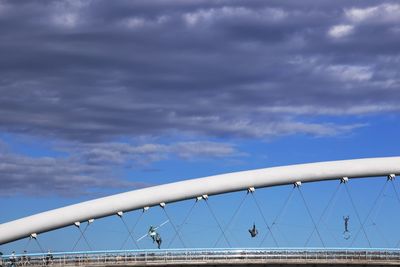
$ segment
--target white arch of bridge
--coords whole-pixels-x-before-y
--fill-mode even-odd
[[[352,178],[362,178],[400,174],[400,157],[385,157],[383,158],[369,158],[301,164],[268,168],[237,172],[217,175],[171,183],[145,188],[88,201],[44,212],[5,223],[0,225],[0,244],[4,244],[34,235],[68,226],[78,222],[82,222],[113,215],[123,212],[130,211],[152,206],[194,198],[205,195],[207,196],[245,190],[252,187],[257,188],[283,185],[300,182],[309,182],[338,179],[345,177]]]

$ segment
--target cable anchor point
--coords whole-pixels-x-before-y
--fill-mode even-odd
[[[349,179],[348,177],[342,177],[340,180],[340,184],[344,184],[348,183]]]
[[[387,181],[394,181],[396,177],[396,175],[394,174],[389,174],[387,177]]]
[[[202,194],[204,195],[198,196],[196,198],[196,202],[203,200],[207,200],[208,199],[208,195],[206,194]]]
[[[302,184],[302,182],[301,181],[297,181],[293,183],[293,187],[296,188],[300,188]]]
[[[250,193],[254,193],[255,192],[255,188],[253,187],[249,187],[247,190],[247,194]]]
[[[30,234],[29,238],[32,239],[37,239],[38,235],[37,233],[33,233],[31,234]]]

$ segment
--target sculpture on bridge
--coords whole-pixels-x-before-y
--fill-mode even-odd
[[[148,234],[152,239],[154,244],[155,241],[155,238],[157,234],[155,227],[151,226],[150,227],[148,233]]]
[[[157,233],[155,238],[156,244],[157,242],[158,249],[160,249],[162,241],[161,236]]]
[[[152,239],[154,244],[154,242],[156,242],[159,249],[160,249],[162,241],[162,239],[159,233],[156,232],[157,227],[151,226],[150,227],[148,233],[148,234]]]
[[[253,223],[253,228],[248,230],[252,238],[253,238],[258,234],[258,230],[256,228],[255,223]]]
[[[343,233],[343,235],[344,239],[348,240],[351,236],[349,229],[348,231],[349,216],[347,215],[348,216],[343,216],[344,224],[344,229],[345,229]]]

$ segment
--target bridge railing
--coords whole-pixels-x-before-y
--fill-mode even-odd
[[[400,264],[400,249],[300,249],[239,249],[182,249],[160,250],[130,250],[65,252],[43,253],[11,255],[2,256],[0,262],[0,266],[7,267],[30,266],[62,266],[117,265],[129,264],[146,265],[165,263],[169,264],[186,262],[207,264],[219,262],[222,263],[242,262],[261,263],[265,262],[278,263],[304,262],[315,263],[331,262],[336,263],[383,263]]]

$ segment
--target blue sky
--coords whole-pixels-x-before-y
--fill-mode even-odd
[[[0,4],[0,170],[1,223],[50,209],[106,195],[169,182],[221,173],[266,167],[317,161],[398,155],[399,109],[399,30],[400,6],[396,1],[303,1],[301,5],[292,1],[193,1],[189,2],[173,1],[114,1],[43,1],[19,2],[2,0]],[[301,246],[313,227],[304,205],[299,207],[293,199],[276,232],[280,245]],[[182,230],[185,238],[195,246],[213,246],[213,236],[219,236],[218,227],[205,206],[198,205]],[[117,217],[97,221],[88,228],[88,238],[95,244],[94,248],[119,248],[127,233]],[[254,202],[249,197],[229,233],[235,246],[258,246],[257,240],[249,240],[247,229],[255,220],[262,228],[263,222]],[[344,190],[339,192],[337,208],[327,220],[329,225],[324,234],[327,245],[346,246],[341,235],[344,213],[350,213],[353,230],[360,226],[354,210],[338,208],[349,204]],[[304,185],[304,192],[316,220],[336,187],[334,182]],[[362,218],[368,214],[368,203],[372,201],[385,180],[374,179],[350,184]],[[69,250],[80,235],[76,228],[72,227],[40,235],[41,246],[55,250]],[[266,216],[272,221],[289,191],[289,187],[257,190],[257,196],[264,205]],[[210,198],[222,224],[226,224],[243,194],[237,193]],[[395,246],[400,235],[393,231],[393,227],[382,222],[382,231],[390,240],[385,240],[370,220],[369,233],[377,246]],[[140,220],[137,236],[146,231],[148,225],[164,222],[165,214],[155,208]],[[183,219],[192,202],[188,201],[167,207],[177,224]],[[0,246],[0,251],[24,250],[27,239]],[[395,193],[389,186],[383,200],[396,209]],[[173,226],[168,224],[162,228],[166,242],[173,237]],[[140,212],[126,215],[126,221],[131,225]],[[321,246],[317,236],[311,236],[310,246]],[[354,246],[367,246],[361,235]],[[34,241],[26,247],[31,251],[39,250]],[[143,240],[142,248],[154,247],[149,240]],[[285,243],[285,235],[289,235],[293,244]],[[272,240],[267,239],[263,246],[273,246]],[[82,241],[76,249],[88,249]],[[171,246],[181,246],[178,239]],[[383,213],[390,217],[394,210]],[[217,246],[227,246],[222,240]],[[394,216],[393,224],[400,219]]]

